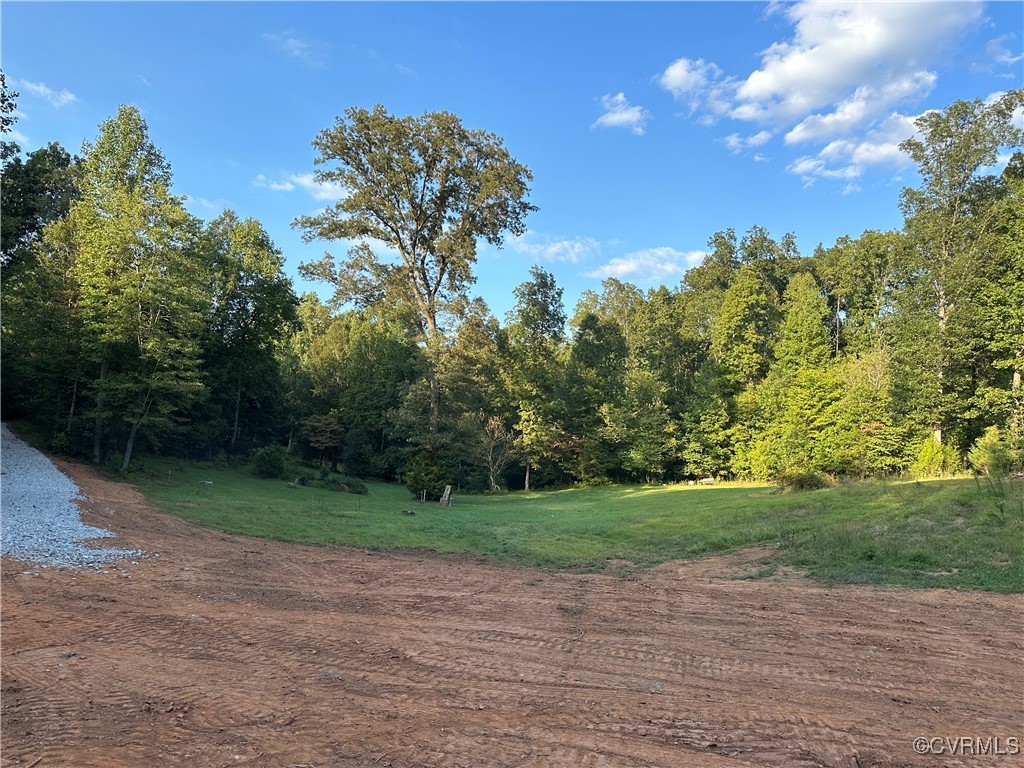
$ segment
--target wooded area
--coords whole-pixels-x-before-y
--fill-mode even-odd
[[[294,292],[282,255],[259,222],[229,210],[207,223],[189,214],[171,188],[171,170],[136,108],[124,106],[75,157],[56,143],[26,154],[9,142],[3,144],[2,231],[3,411],[45,429],[51,449],[128,470],[141,449],[196,460],[246,460],[258,449],[277,445],[355,476],[395,479],[410,473],[437,495],[446,484],[476,490],[615,481],[671,481],[709,477],[769,478],[804,471],[861,477],[911,472],[934,476],[962,470],[1008,471],[1024,462],[1024,155],[1013,115],[1024,103],[1019,89],[992,101],[958,102],[918,119],[919,134],[901,145],[918,166],[920,184],[901,193],[902,230],[865,232],[801,255],[792,234],[775,237],[760,226],[712,234],[707,257],[676,286],[645,291],[611,278],[581,297],[570,317],[553,276],[538,266],[515,291],[515,306],[502,323],[471,290],[478,241],[495,244],[524,230],[531,174],[493,134],[467,129],[448,112],[405,118],[353,108],[316,139],[318,180],[342,184],[348,195],[319,215],[295,221],[309,239],[358,241],[346,256],[303,265],[302,272],[334,287],[332,301]],[[10,133],[16,96],[3,83],[3,131]]]

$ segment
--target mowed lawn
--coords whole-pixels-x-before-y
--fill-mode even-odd
[[[494,561],[559,569],[606,570],[620,573],[670,560],[757,546],[770,550],[760,568],[737,577],[771,576],[779,565],[797,566],[816,578],[831,582],[953,587],[1024,592],[1024,483],[963,479],[923,482],[907,481],[867,482],[808,492],[781,493],[772,486],[731,484],[713,486],[621,486],[488,496],[456,494],[451,508],[415,501],[403,486],[369,482],[369,494],[356,495],[296,486],[207,465],[150,463],[145,477],[134,479],[153,506],[206,526],[240,534],[308,544],[341,544],[381,550],[413,549],[472,554]]]

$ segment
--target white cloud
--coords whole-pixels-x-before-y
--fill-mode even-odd
[[[734,118],[787,122],[797,121],[824,107],[843,104],[863,88],[860,99],[867,114],[883,112],[908,96],[918,95],[935,73],[926,72],[926,63],[941,55],[950,41],[982,20],[982,4],[971,2],[917,3],[868,3],[855,0],[822,3],[805,0],[786,7],[784,14],[795,26],[792,40],[772,44],[762,54],[762,66],[737,85]]]
[[[5,141],[8,138],[23,147],[31,145],[31,141],[27,136],[16,129],[11,128],[5,138],[4,136]]]
[[[288,174],[283,179],[277,180],[268,179],[264,174],[258,174],[252,182],[254,186],[275,191],[291,192],[297,189],[302,189],[311,195],[314,199],[322,201],[337,201],[345,196],[345,190],[341,185],[334,183],[318,183],[312,173],[304,174]]]
[[[664,246],[637,251],[622,257],[617,257],[591,271],[584,273],[586,277],[602,279],[609,278],[626,279],[641,285],[651,285],[660,284],[673,278],[678,279],[690,268],[699,264],[706,255],[703,251],[682,252],[670,247]]]
[[[787,166],[787,170],[802,177],[806,185],[811,186],[817,178],[841,180],[851,180],[862,176],[868,167],[883,165],[900,168],[912,165],[911,159],[899,148],[899,144],[918,133],[914,122],[916,117],[893,113],[863,135],[854,139],[836,139],[824,146],[816,156],[802,156]],[[843,194],[861,190],[859,185],[847,184]]]
[[[601,242],[592,237],[558,238],[551,238],[532,231],[528,231],[522,235],[512,238],[508,242],[509,247],[517,253],[529,256],[539,261],[576,263],[600,254],[602,246]]]
[[[824,160],[819,157],[803,156],[794,161],[786,167],[788,171],[803,178],[806,186],[811,186],[818,178],[837,179],[853,179],[858,177],[861,172],[857,167],[850,165],[839,167],[829,167]]]
[[[255,187],[266,188],[275,191],[283,191],[290,192],[295,189],[295,185],[288,181],[281,181],[277,182],[271,181],[263,174],[259,174],[252,182]]]
[[[650,113],[642,107],[630,104],[622,92],[615,94],[605,94],[600,100],[602,107],[605,111],[590,127],[628,127],[635,135],[642,136],[645,132],[646,125],[650,118]]]
[[[77,101],[77,96],[64,88],[58,92],[53,90],[45,84],[41,82],[35,82],[24,80],[18,80],[18,87],[24,91],[31,93],[46,100],[53,108],[60,108],[66,105]]]
[[[713,62],[683,57],[672,62],[658,78],[658,83],[680,101],[688,102],[701,124],[710,126],[726,119],[760,124],[761,133],[732,132],[719,141],[734,154],[758,146],[752,139],[784,130],[785,143],[808,145],[809,151],[788,166],[811,183],[817,178],[847,179],[861,175],[867,165],[904,164],[906,160],[897,143],[913,134],[912,118],[898,113],[916,105],[935,88],[938,78],[932,64],[945,58],[960,37],[985,21],[981,2],[884,2],[799,0],[793,3],[772,2],[767,10],[791,24],[792,34],[762,50],[759,67],[745,76],[725,72]],[[1004,64],[1020,60],[1005,47],[1010,35],[989,41],[989,57]]]
[[[733,154],[738,154],[744,150],[761,146],[771,139],[772,133],[766,130],[763,130],[750,136],[741,136],[737,133],[730,134],[721,141]]]
[[[296,59],[308,66],[315,68],[323,68],[327,62],[326,48],[323,44],[302,38],[293,30],[285,30],[280,32],[264,33],[262,37],[269,42],[280,52],[290,58]]]
[[[853,95],[839,103],[831,113],[809,115],[785,135],[786,143],[799,143],[848,133],[860,125],[879,116],[882,110],[893,104],[922,97],[932,90],[937,80],[935,73],[927,71],[919,71],[877,87],[869,85],[859,86]]]
[[[1016,38],[1016,35],[1007,34],[991,40],[986,44],[986,53],[990,59],[998,64],[1006,66],[1011,66],[1023,60],[1024,60],[1024,53],[1016,54],[1012,53],[1005,44],[1008,41]]]
[[[346,194],[345,189],[339,184],[332,182],[325,183],[316,181],[312,173],[297,175],[291,175],[287,178],[289,183],[293,183],[310,194],[317,200],[326,201],[336,201],[342,199]]]
[[[682,57],[671,63],[659,77],[658,82],[664,89],[669,91],[676,99],[683,100],[696,97],[703,97],[710,88],[711,84],[721,79],[723,72],[717,65],[699,58],[693,59]]]

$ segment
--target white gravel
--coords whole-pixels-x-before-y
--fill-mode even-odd
[[[83,524],[74,500],[81,498],[78,487],[54,466],[44,455],[14,436],[3,423],[0,427],[0,554],[44,565],[75,566],[100,566],[112,560],[143,557],[144,552],[120,549],[89,549],[82,544],[85,539],[113,537],[113,532]]]

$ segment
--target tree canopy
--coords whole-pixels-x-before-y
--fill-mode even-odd
[[[123,106],[76,158],[55,143],[25,155],[14,146],[3,167],[3,415],[31,419],[57,450],[128,470],[141,450],[226,462],[262,455],[264,471],[281,473],[285,454],[323,462],[322,471],[404,480],[417,494],[455,488],[488,491],[581,483],[771,477],[809,471],[856,477],[899,473],[938,474],[967,469],[998,474],[1024,467],[1024,157],[1020,124],[1021,90],[992,99],[957,103],[918,118],[918,133],[902,146],[919,167],[919,183],[902,191],[903,227],[844,236],[802,255],[791,232],[777,236],[758,224],[711,234],[706,257],[676,285],[647,290],[610,278],[567,310],[554,274],[535,264],[502,322],[472,293],[477,245],[524,232],[531,175],[494,134],[468,129],[449,112],[397,118],[381,108],[351,109],[317,137],[317,180],[338,192],[336,204],[295,222],[306,238],[345,242],[348,255],[301,266],[302,273],[333,285],[333,300],[295,293],[282,254],[259,221],[229,210],[207,222],[190,215],[172,189],[172,171],[137,109]],[[3,83],[4,130],[14,118],[14,97]]]

